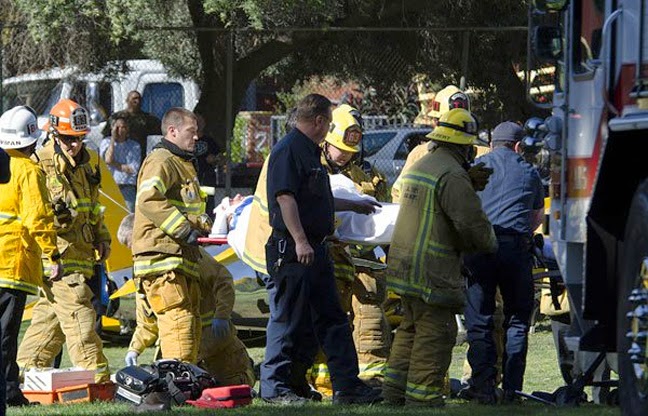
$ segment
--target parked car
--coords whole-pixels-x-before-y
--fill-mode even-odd
[[[431,132],[432,127],[402,127],[400,128],[390,128],[366,131],[363,135],[364,160],[369,163],[378,170],[385,175],[390,186],[394,183],[404,165],[410,150],[419,143],[426,140],[425,135]]]

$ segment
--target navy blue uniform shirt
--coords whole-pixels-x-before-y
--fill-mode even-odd
[[[481,199],[483,207],[497,234],[525,234],[532,233],[531,224],[532,211],[544,207],[544,189],[539,175],[536,169],[513,150],[505,147],[498,147],[477,159],[475,163],[484,162],[487,167],[495,169],[485,189],[478,193]]]
[[[321,148],[295,127],[294,129],[275,145],[269,158],[267,178],[267,190],[270,224],[275,231],[284,234],[289,234],[281,213],[280,207],[276,199],[277,196],[286,193],[292,194],[297,202],[300,220],[307,237],[312,240],[320,240],[334,232],[334,203],[327,172],[320,162]]]

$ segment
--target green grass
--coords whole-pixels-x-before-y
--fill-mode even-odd
[[[284,408],[267,405],[256,399],[253,405],[245,408],[224,410],[201,410],[190,407],[182,407],[162,414],[169,415],[212,415],[223,411],[230,415],[243,415],[286,416],[308,413],[315,415],[368,415],[375,416],[412,415],[448,415],[467,416],[484,415],[488,416],[501,415],[552,415],[556,414],[568,416],[620,415],[620,409],[600,405],[586,404],[576,408],[557,408],[529,402],[516,406],[485,407],[456,400],[450,400],[444,409],[415,409],[389,408],[381,406],[361,406],[343,407],[333,406],[328,403],[308,405],[305,409]],[[563,384],[558,369],[554,347],[550,331],[542,330],[530,336],[530,344],[524,390],[529,393],[536,390],[553,391]],[[129,405],[118,403],[94,403],[81,405],[54,405],[21,409],[11,408],[6,413],[11,416],[62,415],[122,416],[135,414]],[[106,346],[105,350],[113,372],[122,366],[127,347]],[[450,371],[451,377],[461,378],[465,346],[455,348]],[[250,353],[257,364],[263,357],[263,348],[251,348]],[[142,356],[140,362],[144,363],[152,360],[153,350],[149,349]],[[69,360],[64,353],[63,366],[69,366]]]

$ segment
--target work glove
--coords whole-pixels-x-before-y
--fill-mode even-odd
[[[73,217],[73,213],[70,209],[65,201],[60,199],[53,203],[53,210],[55,222],[55,226],[59,227],[64,228],[72,221]]]
[[[101,242],[97,244],[94,247],[97,253],[97,261],[99,262],[103,262],[109,257],[111,250],[110,244],[107,242]]]
[[[184,225],[185,228],[179,233],[178,238],[183,241],[190,245],[198,245],[198,238],[204,235],[202,233],[200,230],[195,229],[187,224]]]
[[[203,236],[203,235],[200,231],[195,229],[191,229],[185,240],[189,245],[198,245],[198,238]]]
[[[214,318],[211,323],[211,327],[213,335],[214,335],[215,339],[220,340],[225,339],[230,333],[230,327],[229,320],[224,319]]]
[[[125,362],[126,366],[132,366],[137,365],[137,360],[139,355],[140,354],[135,351],[128,351],[125,357]]]
[[[199,228],[203,233],[206,236],[210,234],[212,230],[213,226],[213,220],[208,214],[204,213],[197,218],[197,224]]]
[[[490,175],[494,172],[492,168],[487,168],[483,162],[481,162],[473,166],[468,169],[468,174],[470,178],[472,184],[475,191],[483,191],[488,183]]]
[[[64,272],[63,264],[62,266],[60,259],[56,262],[51,264],[50,269],[49,280],[52,281],[56,281],[60,280],[63,276],[63,270]]]

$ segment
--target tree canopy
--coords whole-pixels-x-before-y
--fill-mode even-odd
[[[526,54],[526,33],[518,31],[497,31],[498,26],[526,26],[526,3],[515,0],[406,0],[46,0],[0,0],[16,6],[4,12],[5,23],[17,25],[10,36],[4,36],[5,68],[9,74],[23,73],[47,67],[76,65],[83,70],[97,70],[111,62],[140,57],[159,59],[176,74],[196,79],[201,88],[201,98],[196,110],[208,116],[210,130],[218,137],[224,137],[228,46],[233,41],[232,72],[232,98],[235,107],[242,99],[250,82],[263,76],[271,77],[280,84],[289,86],[316,76],[334,76],[370,87],[376,100],[389,100],[411,85],[415,74],[424,74],[436,84],[458,83],[465,70],[469,87],[480,92],[473,108],[482,119],[492,124],[504,119],[525,119],[532,110],[524,100],[524,88],[514,71]],[[469,55],[466,61],[462,54],[465,39],[469,42]]]

